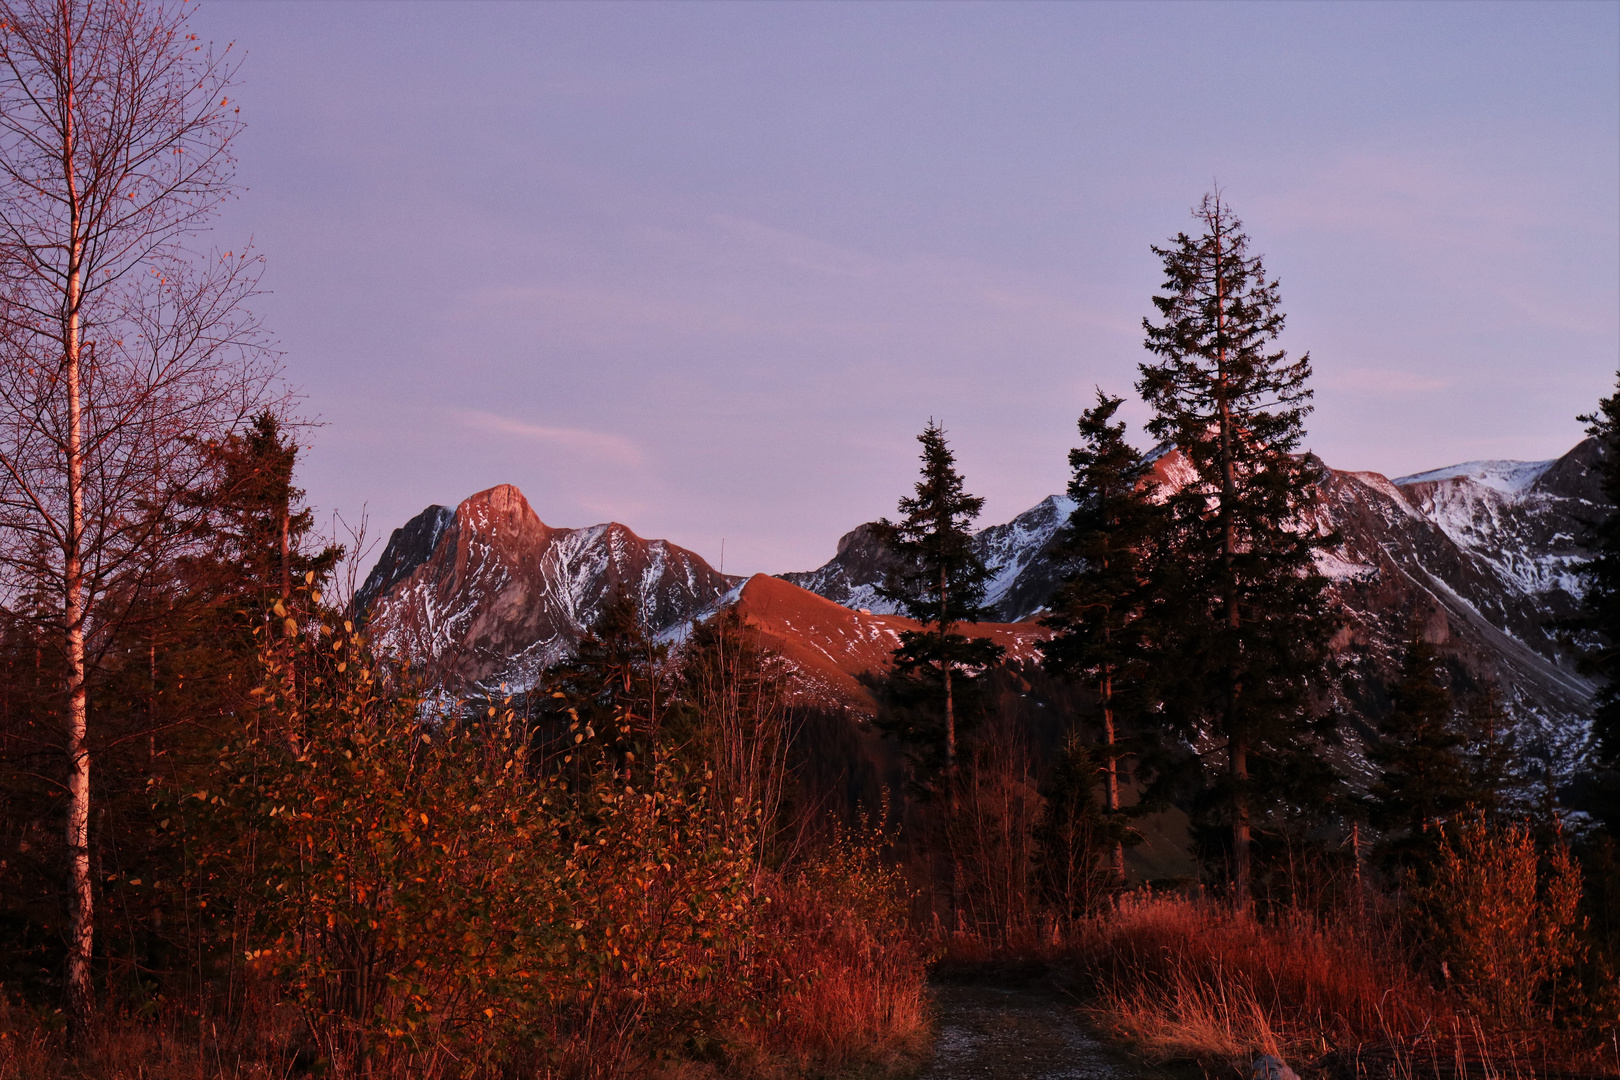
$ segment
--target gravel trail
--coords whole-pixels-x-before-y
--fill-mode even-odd
[[[1126,1059],[1117,1051],[1100,1042],[1081,1025],[1073,1001],[1039,976],[1025,980],[1005,980],[990,984],[940,984],[931,990],[940,1023],[933,1059],[921,1074],[920,1080],[1149,1080],[1157,1074]]]

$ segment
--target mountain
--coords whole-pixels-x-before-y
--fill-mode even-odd
[[[1537,463],[1480,461],[1391,480],[1378,473],[1328,470],[1308,525],[1341,535],[1341,544],[1319,558],[1345,622],[1332,644],[1346,672],[1334,695],[1355,726],[1364,727],[1387,710],[1387,689],[1413,630],[1442,647],[1459,689],[1494,686],[1510,712],[1548,754],[1567,761],[1584,735],[1584,716],[1594,687],[1576,672],[1546,624],[1576,611],[1580,588],[1574,569],[1584,557],[1582,522],[1604,512],[1594,464],[1600,448],[1588,439],[1557,460]],[[1036,617],[1062,574],[1047,549],[1074,506],[1065,496],[1052,496],[1005,524],[978,532],[975,541],[994,577],[986,600],[998,619],[1011,623]],[[846,533],[829,563],[813,571],[785,574],[781,577],[843,605],[883,613],[896,609],[875,593],[886,568],[885,554],[869,524]],[[1186,481],[1187,463],[1173,450],[1154,461],[1154,480],[1172,488]]]
[[[695,554],[661,540],[645,540],[617,523],[565,530],[543,524],[516,488],[504,485],[474,495],[454,509],[431,506],[394,533],[356,599],[381,647],[424,663],[448,682],[529,687],[540,670],[568,653],[618,589],[629,591],[653,632],[673,640],[692,621],[735,603],[794,664],[809,697],[868,712],[871,700],[855,675],[884,667],[905,621],[876,592],[891,561],[869,524],[846,533],[829,563],[816,570],[748,580],[722,575]],[[1479,461],[1399,478],[1325,468],[1319,497],[1306,526],[1340,534],[1341,542],[1319,558],[1344,621],[1332,644],[1343,674],[1332,695],[1352,735],[1382,717],[1406,641],[1414,631],[1441,647],[1458,690],[1493,686],[1529,741],[1526,748],[1566,762],[1578,750],[1593,686],[1576,672],[1546,623],[1573,613],[1579,603],[1582,522],[1604,512],[1594,466],[1599,446],[1588,439],[1557,460],[1538,463]],[[1041,630],[1033,622],[1062,574],[1047,549],[1074,506],[1056,494],[1006,523],[981,530],[974,539],[993,574],[986,603],[1023,656]],[[1154,461],[1155,480],[1168,486],[1185,482],[1186,463],[1172,451]]]
[[[517,488],[502,484],[469,497],[454,510],[432,505],[393,533],[378,562],[356,595],[356,603],[380,648],[424,665],[447,684],[531,686],[538,672],[568,654],[609,601],[621,590],[634,600],[651,630],[665,632],[708,610],[743,579],[721,575],[696,554],[662,540],[645,540],[617,522],[576,529],[549,527],[540,520]]]
[[[854,609],[840,605],[783,579],[760,574],[750,577],[730,603],[763,645],[785,657],[797,683],[797,696],[807,703],[868,714],[875,710],[872,694],[858,676],[888,670],[902,631],[919,629],[920,624],[904,616]],[[1036,623],[972,623],[963,629],[974,636],[987,637],[1004,647],[1009,660],[1027,662],[1038,659],[1036,643],[1050,635]]]
[[[1060,581],[1060,570],[1044,552],[1075,508],[1075,503],[1063,495],[1053,495],[1005,524],[990,526],[975,535],[975,545],[992,573],[984,604],[1003,622],[1017,622],[1036,616]],[[842,536],[833,559],[814,571],[783,573],[778,577],[842,605],[884,614],[898,613],[899,605],[880,596],[877,589],[894,563],[874,528],[875,523],[864,523]]]

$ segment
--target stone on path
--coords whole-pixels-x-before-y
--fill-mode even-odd
[[[1280,1059],[1271,1055],[1262,1055],[1253,1062],[1252,1080],[1300,1080],[1297,1074]]]

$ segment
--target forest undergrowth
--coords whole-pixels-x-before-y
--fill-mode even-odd
[[[1286,908],[1246,917],[1200,891],[1143,889],[1117,893],[1092,915],[1068,921],[1032,922],[994,941],[974,932],[957,935],[941,945],[942,962],[956,974],[1037,968],[1061,985],[1089,1024],[1151,1066],[1189,1066],[1208,1076],[1247,1076],[1260,1054],[1276,1055],[1304,1077],[1555,1077],[1620,1075],[1609,974],[1577,951],[1574,919],[1559,926],[1538,919],[1534,899],[1527,920],[1501,906],[1519,898],[1477,891],[1441,914],[1451,925],[1415,918],[1382,893],[1326,914]],[[1581,985],[1582,974],[1600,981],[1590,989]]]
[[[507,696],[449,703],[417,694],[414,676],[379,659],[343,612],[324,607],[313,575],[254,630],[259,681],[232,737],[183,774],[153,770],[143,783],[149,869],[108,876],[109,911],[144,909],[144,917],[111,934],[101,981],[108,991],[95,1030],[76,1048],[44,982],[28,993],[1,986],[0,1079],[321,1075],[367,1077],[783,1077],[887,1074],[908,1069],[926,1048],[928,1022],[922,940],[909,929],[907,885],[881,861],[882,834],[841,828],[799,829],[789,811],[791,715],[774,659],[751,646],[733,620],[717,619],[674,660],[648,645],[628,619],[623,641],[590,638],[538,708]]]

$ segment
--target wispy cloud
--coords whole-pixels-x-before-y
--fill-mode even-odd
[[[452,412],[461,425],[470,430],[495,433],[555,445],[598,459],[637,467],[643,460],[641,451],[633,442],[620,436],[596,431],[533,424],[479,410],[457,409]]]

